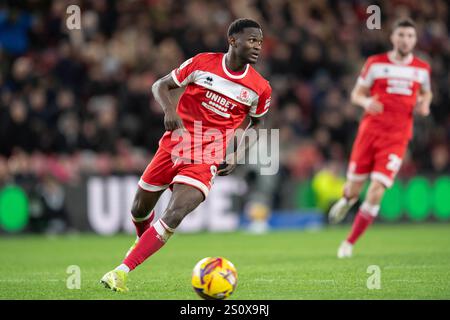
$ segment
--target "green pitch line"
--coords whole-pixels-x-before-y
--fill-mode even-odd
[[[197,261],[206,256],[224,256],[233,262],[237,268],[239,279],[237,289],[230,299],[450,299],[450,224],[390,225],[378,225],[373,227],[355,248],[353,259],[341,260],[336,259],[336,249],[348,230],[348,226],[331,228],[313,232],[285,231],[273,232],[266,235],[250,235],[243,232],[227,234],[175,234],[163,249],[130,274],[128,286],[131,291],[125,295],[108,291],[97,283],[102,275],[117,265],[135,238],[129,235],[106,237],[90,235],[47,237],[42,236],[2,237],[0,241],[0,299],[199,299],[190,287],[191,271]],[[66,271],[70,265],[80,266],[81,274],[81,289],[69,290],[66,285],[69,276]],[[366,272],[370,265],[378,266],[381,273],[380,289],[367,289],[367,280],[372,275]]]

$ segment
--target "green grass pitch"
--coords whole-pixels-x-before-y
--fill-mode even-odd
[[[305,299],[450,299],[450,224],[420,224],[388,225],[376,224],[357,245],[352,259],[340,260],[336,259],[336,248],[348,232],[349,226],[330,228],[317,231],[276,231],[263,235],[252,235],[244,232],[228,233],[175,234],[163,249],[130,274],[128,285],[130,292],[123,294],[107,291],[98,282],[102,275],[117,265],[135,238],[130,235],[103,237],[92,235],[80,235],[49,237],[39,236],[3,236],[0,241],[0,299],[199,299],[190,286],[191,271],[197,261],[206,256],[223,256],[232,261],[237,268],[239,279],[237,289],[230,299],[286,299],[290,300]],[[81,271],[81,289],[67,289],[66,283],[69,276],[66,272],[69,265],[78,265]],[[370,265],[378,265],[381,271],[381,288],[369,290],[366,282],[371,275],[366,271]]]

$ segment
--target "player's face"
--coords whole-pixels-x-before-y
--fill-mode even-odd
[[[412,27],[398,27],[392,32],[391,39],[394,49],[402,55],[405,56],[412,52],[416,44],[417,40],[416,30]]]
[[[254,64],[257,62],[262,46],[263,39],[262,30],[258,28],[245,28],[243,31],[235,35],[234,34],[235,42],[235,49],[238,56],[246,63]]]

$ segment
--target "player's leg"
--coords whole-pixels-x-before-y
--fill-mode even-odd
[[[347,181],[344,187],[343,197],[338,200],[330,209],[328,217],[330,223],[336,224],[342,221],[346,216],[350,210],[357,201],[365,182],[365,179],[360,181],[356,180],[347,180]]]
[[[137,239],[127,252],[126,257],[133,251],[141,240],[142,235],[151,227],[154,216],[154,212],[153,209],[159,199],[160,196],[165,190],[155,191],[154,192],[146,191],[139,186],[136,193],[131,210],[132,214],[132,220],[136,228],[137,235]],[[100,281],[105,287],[114,291],[125,292],[129,290],[126,286],[127,274],[129,270],[127,266],[122,264],[115,269],[105,274]]]
[[[155,155],[138,182],[139,187],[136,193],[131,210],[133,222],[136,228],[137,235],[137,239],[128,251],[126,257],[132,252],[139,242],[143,234],[151,228],[152,223],[154,216],[153,210],[160,196],[169,185],[176,171],[171,159],[171,154],[159,148]],[[105,274],[100,281],[105,287],[115,291],[123,292],[128,290],[126,286],[127,273],[129,270],[127,266],[122,264],[115,269]]]
[[[179,225],[186,215],[193,211],[205,198],[205,194],[198,189],[189,185],[175,183],[173,186],[173,192],[171,198],[162,218],[158,220],[144,232],[135,246],[118,267],[104,275],[101,281],[106,287],[115,291],[124,292],[129,291],[126,286],[127,274],[134,269],[162,247],[169,239],[173,235],[175,228]]]
[[[132,270],[161,248],[165,244],[186,215],[193,211],[201,202],[205,200],[212,185],[212,181],[217,173],[217,165],[213,165],[205,164],[201,165],[195,164],[184,164],[180,162],[176,165],[172,164],[164,173],[170,172],[172,191],[172,195],[168,205],[162,217],[146,230],[141,237],[135,247],[118,267],[104,276],[105,281],[101,280],[108,288],[120,291],[127,291],[125,284],[128,272]],[[139,183],[142,188],[153,188],[156,186],[144,183],[145,174]],[[172,176],[175,171],[176,175]]]
[[[155,214],[153,210],[156,204],[164,190],[156,191],[147,191],[138,186],[133,202],[131,211],[133,224],[135,225],[137,237],[141,237],[144,232],[149,228],[154,218]]]
[[[370,184],[364,201],[359,208],[353,223],[351,231],[346,240],[343,242],[338,250],[338,258],[350,257],[352,256],[353,246],[366,230],[372,223],[379,213],[380,205],[383,196],[386,188],[384,184],[376,180],[372,180]]]
[[[330,209],[328,217],[330,223],[336,224],[342,221],[346,216],[351,208],[357,201],[365,182],[368,177],[373,165],[373,156],[372,143],[374,139],[373,135],[364,134],[361,130],[357,136],[354,143],[347,172],[347,181],[344,188],[342,198],[337,201]]]
[[[381,137],[375,141],[375,148],[376,150],[374,167],[371,176],[371,181],[365,198],[359,209],[352,226],[352,229],[346,240],[343,242],[338,250],[338,257],[352,257],[353,246],[356,242],[364,233],[378,215],[380,209],[380,205],[386,189],[392,186],[395,177],[401,166],[402,158],[407,147],[407,141],[392,141]]]
[[[138,183],[138,187],[133,202],[131,210],[132,220],[136,228],[137,238],[141,237],[144,232],[148,229],[152,222],[155,214],[153,210],[162,193],[168,188],[171,181],[176,173],[176,171],[172,161],[170,153],[159,148],[152,160],[143,173]]]
[[[149,257],[161,248],[167,242],[183,219],[187,215],[191,212],[205,199],[205,195],[198,189],[190,185],[175,183],[173,186],[173,192],[171,198],[162,218],[155,222],[141,237],[136,246],[123,262],[123,270],[127,272],[132,270],[145,261]]]
[[[154,208],[156,204],[164,190],[156,191],[147,191],[138,186],[134,199],[131,211],[132,215],[131,219],[135,227],[137,236],[135,241],[131,247],[130,247],[125,256],[128,256],[130,252],[134,249],[143,233],[151,226],[155,216]]]
[[[205,200],[205,195],[197,188],[187,184],[175,183],[173,186],[173,193],[163,217],[162,218],[165,224],[173,230],[177,228],[184,218]]]

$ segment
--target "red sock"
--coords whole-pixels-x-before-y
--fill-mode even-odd
[[[135,248],[131,252],[125,259],[123,263],[129,267],[130,271],[134,269],[162,247],[171,235],[174,230],[167,227],[163,221],[159,220],[146,231],[143,234],[140,238]]]
[[[144,233],[150,226],[150,225],[153,220],[155,214],[153,209],[153,211],[150,214],[150,215],[142,219],[137,219],[133,217],[132,216],[132,221],[135,226],[137,235],[140,238]]]
[[[353,223],[351,232],[348,237],[347,240],[349,243],[354,244],[358,239],[365,231],[368,227],[373,221],[374,217],[360,209],[357,214]]]

